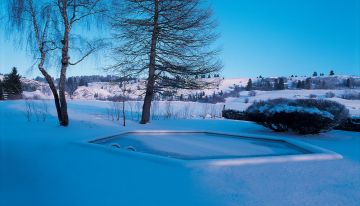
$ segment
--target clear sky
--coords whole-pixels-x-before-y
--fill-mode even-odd
[[[244,77],[289,75],[293,74],[302,75],[310,75],[313,71],[328,73],[331,68],[338,74],[345,74],[360,75],[360,0],[209,0],[212,4],[219,23],[219,29],[221,36],[218,43],[222,46],[223,51],[221,55],[224,65],[222,75],[229,77]],[[0,73],[8,72],[12,66],[17,66],[23,75],[32,77],[40,74],[36,71],[28,71],[32,63],[31,56],[20,48],[16,48],[6,39],[3,29],[0,33]],[[100,56],[88,60],[77,67],[69,69],[69,75],[90,74],[104,74],[99,68],[104,62]]]

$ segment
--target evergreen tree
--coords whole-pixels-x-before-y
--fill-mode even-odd
[[[86,86],[87,88],[88,84],[84,78],[80,78],[79,85],[80,86]]]
[[[353,79],[352,78],[348,78],[346,81],[346,87],[351,88],[353,88]]]
[[[12,72],[6,75],[5,76],[3,84],[4,89],[4,93],[8,94],[9,98],[18,98],[22,93],[22,87],[21,80],[20,82],[21,76],[17,73],[17,69],[18,68],[14,67],[12,68]]]
[[[277,86],[277,90],[284,90],[285,88],[284,79],[283,78],[279,78],[278,85]]]
[[[0,79],[0,100],[4,100],[3,87],[3,83]]]
[[[275,79],[274,82],[273,88],[274,90],[278,90],[279,85],[277,84],[279,84],[278,79]]]
[[[331,76],[335,75],[334,71],[332,69],[329,74]]]
[[[327,89],[327,86],[326,81],[322,80],[324,81],[321,81],[321,88],[323,89]]]
[[[182,93],[179,98],[180,101],[184,101],[184,97]]]
[[[305,81],[304,88],[307,89],[311,89],[311,83],[312,85],[311,78],[307,78]]]
[[[250,78],[247,83],[246,88],[247,91],[251,91],[253,87],[252,81]]]
[[[319,76],[318,75],[318,73],[316,71],[313,73],[313,77]]]
[[[222,89],[219,93],[220,96],[223,96],[224,94]]]
[[[78,83],[76,77],[70,77],[66,80],[65,84],[66,88],[66,90],[70,95],[73,95],[76,90],[78,87]]]

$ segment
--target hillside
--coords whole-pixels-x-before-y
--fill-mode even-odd
[[[244,110],[255,101],[277,98],[289,98],[293,99],[300,98],[324,98],[339,102],[345,105],[353,116],[360,116],[360,86],[359,88],[360,77],[337,76],[331,77],[318,77],[312,78],[311,89],[304,89],[296,88],[299,81],[306,82],[306,77],[301,77],[287,78],[284,83],[287,89],[281,90],[273,90],[273,84],[277,78],[252,78],[254,90],[250,92],[245,90],[249,78],[209,78],[205,81],[215,81],[219,83],[217,87],[203,90],[181,90],[175,91],[163,96],[157,96],[155,100],[170,100],[174,103],[166,103],[169,101],[155,101],[153,105],[153,115],[158,116],[164,115],[170,111],[172,116],[183,116],[183,118],[194,117],[192,118],[219,117],[224,106],[229,109]],[[119,83],[109,82],[90,82],[83,86],[78,86],[70,96],[67,92],[68,99],[77,100],[103,100],[117,101],[121,100],[122,92]],[[45,82],[22,78],[21,80],[24,88],[23,97],[31,99],[52,99],[51,91]],[[144,81],[134,80],[128,86],[133,92],[128,96],[132,101],[126,106],[128,110],[132,110],[136,107],[139,107],[137,100],[141,100],[144,86]],[[265,90],[257,90],[256,85],[262,86],[264,81],[272,87]],[[348,88],[346,82],[350,77],[353,82],[353,88]],[[329,88],[318,89],[324,84],[325,81]],[[112,108],[114,105],[109,104],[107,107]],[[216,103],[214,104],[203,104],[205,103]]]
[[[344,90],[360,88],[360,76],[323,76],[310,78],[302,77],[287,77],[252,78],[253,90],[271,91],[276,90],[274,84],[276,84],[277,80],[282,78],[284,81],[284,87],[288,89],[305,89],[312,90],[316,89],[329,90]],[[185,90],[169,91],[168,97],[170,95],[175,99],[179,99],[181,95],[185,99],[191,95],[200,94],[204,96],[220,95],[233,92],[234,94],[225,95],[225,98],[232,96],[236,97],[236,93],[239,91],[243,91],[248,82],[249,78],[206,78],[205,81],[217,82],[218,86],[212,88],[201,90]],[[76,86],[71,85],[71,89],[68,89],[68,94],[71,99],[77,99],[95,100],[96,99],[103,100],[122,95],[122,90],[117,82],[85,82],[83,86],[79,86],[79,82]],[[51,98],[51,93],[46,83],[26,78],[21,78],[24,88],[24,96],[27,98]],[[144,80],[133,80],[127,87],[133,91],[128,95],[132,99],[137,99],[143,95]]]

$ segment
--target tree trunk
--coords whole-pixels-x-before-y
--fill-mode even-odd
[[[153,98],[154,93],[155,79],[156,56],[156,45],[159,33],[158,26],[159,9],[158,8],[159,0],[154,0],[154,22],[151,41],[150,58],[148,79],[146,88],[146,92],[144,100],[142,115],[142,118],[140,122],[141,124],[145,124],[149,122],[150,118],[151,103]]]
[[[53,95],[56,108],[58,119],[60,123],[62,122],[61,109],[59,98],[56,87],[50,75],[48,75],[44,68],[41,66],[39,66],[39,69],[42,73],[48,83],[48,84]]]
[[[123,100],[122,110],[123,114],[123,125],[125,128],[126,124],[126,120],[125,109],[125,100]]]
[[[68,126],[69,122],[68,114],[67,109],[67,105],[65,93],[65,87],[66,73],[69,63],[68,49],[69,47],[69,30],[65,29],[64,35],[62,52],[61,67],[59,85],[59,97],[61,108],[61,116],[62,120],[60,123],[61,126]]]
[[[67,105],[65,93],[66,72],[69,65],[69,57],[68,53],[69,49],[69,39],[70,27],[67,14],[67,9],[66,11],[67,5],[67,4],[66,0],[63,4],[63,8],[61,9],[61,13],[63,18],[64,24],[64,32],[62,42],[63,45],[62,50],[61,67],[59,85],[59,99],[61,107],[61,120],[60,125],[63,126],[68,126],[69,122],[68,114],[67,109]]]
[[[38,68],[45,78],[48,83],[48,84],[53,95],[56,108],[58,119],[60,123],[62,122],[61,109],[61,105],[59,100],[59,96],[55,85],[52,78],[51,77],[44,68],[44,64],[46,56],[46,53],[42,51],[44,50],[41,47],[41,59],[39,65],[38,63]]]

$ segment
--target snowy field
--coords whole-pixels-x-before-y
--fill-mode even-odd
[[[190,118],[208,118],[221,117],[221,112],[224,106],[228,109],[233,109],[243,111],[255,101],[272,99],[277,98],[302,99],[303,98],[307,99],[312,97],[319,99],[325,99],[338,102],[345,105],[349,109],[351,116],[360,116],[360,100],[349,100],[340,98],[342,94],[351,93],[360,93],[360,89],[355,89],[347,90],[343,89],[333,90],[285,90],[263,91],[255,91],[256,96],[250,96],[248,91],[243,91],[239,93],[239,97],[226,98],[226,102],[214,104],[194,102],[178,101],[155,101],[152,106],[154,116],[166,116],[166,113],[173,118],[189,119]],[[94,103],[103,108],[113,108],[112,103],[107,101],[101,101],[90,99],[75,99],[74,104],[82,105],[90,108]],[[126,103],[126,107],[129,112],[135,113],[140,110],[142,102],[134,101],[130,101]],[[32,98],[36,95],[44,99],[53,98],[50,96],[44,96],[39,90],[34,92],[24,92],[23,95],[27,98]],[[330,92],[336,96],[327,99],[326,94]],[[92,89],[89,96],[93,96],[94,91]],[[210,89],[207,93],[211,94]]]
[[[120,121],[112,121],[107,114],[110,102],[90,101],[69,101],[70,124],[68,128],[59,128],[51,101],[45,102],[50,114],[34,116],[28,121],[25,101],[6,101],[0,103],[1,128],[0,139],[0,205],[8,206],[17,205],[34,205],[38,206],[61,205],[255,205],[335,205],[354,206],[360,203],[360,138],[357,132],[332,131],[325,134],[302,136],[289,133],[275,133],[251,122],[214,119],[202,119],[158,118],[145,126],[129,119],[127,127],[122,127]],[[131,153],[127,154],[94,146],[87,141],[120,133],[128,130],[205,130],[217,132],[273,136],[279,138],[290,138],[330,150],[342,155],[343,159],[333,160],[298,161],[231,166],[202,165],[187,167],[183,165],[143,158]],[[190,104],[190,110],[198,111],[204,107]],[[167,103],[159,103],[159,110],[166,112]],[[235,107],[236,100],[228,101],[226,107]],[[267,93],[263,92],[252,98],[256,99]],[[172,108],[176,111],[180,105],[174,104]],[[37,106],[41,109],[43,102],[38,101]],[[358,109],[359,103],[352,106]]]

